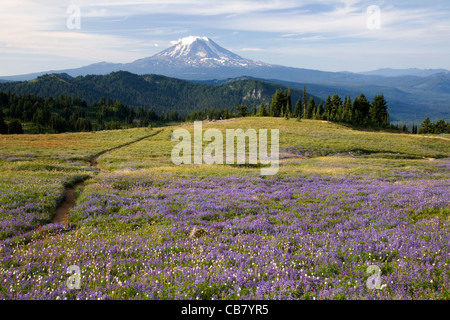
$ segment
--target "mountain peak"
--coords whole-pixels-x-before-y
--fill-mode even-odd
[[[177,45],[179,44],[187,46],[191,45],[195,42],[199,40],[201,41],[208,42],[210,41],[210,39],[206,37],[194,36],[190,36],[177,40],[179,41],[173,42],[171,43]]]
[[[173,65],[193,67],[205,67],[209,68],[226,67],[249,67],[259,65],[261,64],[242,57],[220,46],[212,40],[210,38],[198,36],[190,36],[180,39],[176,42],[172,42],[173,46],[161,52],[150,58],[152,61],[164,61]]]

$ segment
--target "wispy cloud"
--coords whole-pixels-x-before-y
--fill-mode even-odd
[[[258,48],[240,48],[242,49],[237,49],[234,51],[249,52],[259,52],[264,51],[264,49]]]

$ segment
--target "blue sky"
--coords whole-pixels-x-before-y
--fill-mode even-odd
[[[102,61],[125,63],[156,54],[169,46],[178,39],[192,35],[209,37],[222,46],[246,58],[282,65],[330,71],[365,71],[388,67],[395,68],[450,68],[450,0],[424,1],[384,1],[372,0],[368,1],[346,0],[337,1],[251,0],[240,1],[192,0],[130,0],[0,0],[0,76],[72,68]],[[69,6],[75,6],[80,9],[80,29],[69,29],[66,22],[77,21],[70,18]],[[367,12],[370,5],[380,8],[379,15]],[[378,20],[379,28],[373,28]]]

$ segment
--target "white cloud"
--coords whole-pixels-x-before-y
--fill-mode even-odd
[[[264,51],[264,49],[258,48],[240,48],[242,49],[237,49],[234,51],[250,52],[259,52]]]

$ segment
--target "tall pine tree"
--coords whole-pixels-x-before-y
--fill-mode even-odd
[[[389,124],[389,116],[387,104],[385,99],[383,95],[376,95],[372,103],[372,105],[370,109],[370,116],[372,123],[380,127],[386,128]]]
[[[287,100],[286,110],[289,116],[292,114],[292,106],[291,95],[291,91],[289,87],[286,93],[285,99]]]
[[[8,126],[4,120],[4,117],[2,109],[0,107],[0,134],[7,134],[8,132]]]
[[[299,118],[300,117],[301,119],[302,115],[302,101],[300,97],[295,106],[295,109],[294,113],[295,117]]]
[[[350,95],[349,97],[346,97],[345,100],[343,108],[342,122],[343,121],[347,123],[350,123],[352,119],[352,103]]]
[[[307,113],[307,96],[306,87],[304,84],[303,97],[303,115],[306,119]]]
[[[370,110],[371,106],[370,102],[367,99],[364,94],[361,94],[359,98],[355,98],[355,100],[353,106],[354,121],[353,121],[355,124],[364,125],[368,123]]]
[[[323,118],[325,112],[323,102],[323,101],[322,99],[318,107],[316,115],[315,119],[316,118],[318,120],[324,119]]]
[[[314,97],[310,97],[309,102],[308,100],[307,114],[306,118],[310,119],[314,119],[313,118],[316,108],[316,104],[314,99],[312,98]]]
[[[340,121],[339,117],[339,113],[341,113],[342,105],[342,101],[338,94],[334,94],[331,100],[330,121]]]
[[[272,99],[271,110],[271,115],[274,117],[279,117],[284,113],[283,110],[285,106],[284,100],[286,99],[282,90],[277,90]]]
[[[331,119],[332,102],[330,95],[328,95],[326,102],[325,108],[326,120],[330,121]]]
[[[430,120],[428,116],[421,125],[421,126],[418,131],[419,134],[425,134],[432,133],[433,130],[431,121]]]

